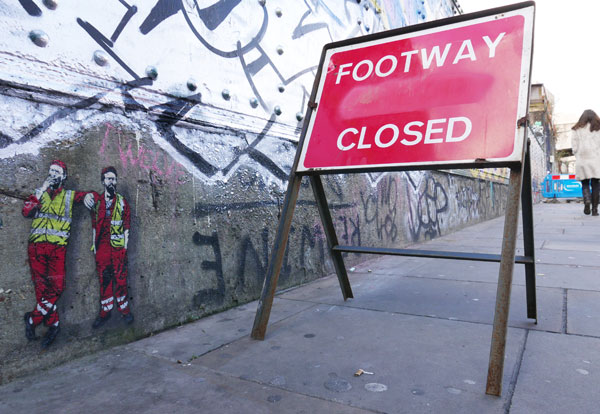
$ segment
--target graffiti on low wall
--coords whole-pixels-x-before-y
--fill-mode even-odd
[[[130,208],[125,198],[116,192],[117,182],[117,170],[111,166],[102,169],[100,176],[104,189],[103,193],[70,190],[63,188],[67,178],[67,165],[59,160],[53,160],[50,165],[47,176],[41,186],[25,200],[22,212],[23,216],[32,219],[28,240],[27,254],[36,301],[32,311],[24,313],[25,334],[27,341],[37,340],[36,327],[43,324],[47,327],[41,346],[46,349],[54,342],[61,328],[57,304],[66,286],[66,260],[67,248],[71,234],[71,227],[74,205],[83,204],[91,211],[92,235],[92,251],[95,255],[96,268],[99,279],[100,295],[99,314],[91,327],[98,328],[108,320],[115,305],[127,324],[131,324],[134,318],[129,305],[127,286],[127,251],[130,227]]]

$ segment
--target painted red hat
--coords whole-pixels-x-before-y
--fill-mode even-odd
[[[103,179],[105,174],[109,172],[111,172],[115,174],[115,176],[118,176],[117,172],[115,167],[111,166],[107,166],[101,170],[101,180]]]
[[[67,174],[67,167],[65,163],[60,160],[56,159],[57,160],[53,160],[50,165],[56,165],[62,168],[65,175]]]

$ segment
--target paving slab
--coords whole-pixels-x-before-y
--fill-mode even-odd
[[[581,238],[585,238],[600,239],[600,221],[597,223],[587,223],[583,227],[575,226],[566,226],[564,232],[565,236],[578,236],[581,240]]]
[[[378,273],[383,274],[387,274],[402,275],[411,274],[415,268],[422,266],[424,259],[411,257],[399,256],[367,255],[370,259],[362,263],[346,270],[350,273],[365,273],[373,271],[376,267]]]
[[[185,362],[228,343],[250,334],[253,324],[258,302],[254,301],[245,305],[234,308],[227,311],[210,316],[194,323],[187,324],[129,344],[128,348],[149,354],[163,357],[175,361],[179,360]],[[308,302],[289,301],[275,298],[273,310],[271,317],[271,322],[280,321],[315,305]]]
[[[470,232],[464,230],[434,239],[424,243],[422,245],[444,243],[456,243],[460,245],[480,247],[480,246],[491,247],[495,249],[500,249],[502,244],[503,236],[503,223],[497,223],[501,225],[499,226],[480,231]],[[542,244],[545,239],[558,234],[558,230],[557,232],[548,233],[540,232],[540,241],[538,237],[534,237],[535,245],[536,249],[542,247]],[[517,247],[523,247],[523,238],[521,233],[517,237]],[[534,235],[538,235],[538,230],[537,227],[534,231]]]
[[[600,382],[600,339],[584,337],[573,335],[563,335],[530,331],[528,337],[510,410],[510,414],[527,414],[534,413],[557,414],[571,413],[584,414],[598,413],[600,405],[600,394],[597,389]]]
[[[246,338],[192,361],[192,365],[199,364],[230,375],[264,384],[276,384],[283,389],[328,400],[334,400],[350,406],[390,413],[456,413],[463,412],[504,413],[508,392],[501,398],[485,395],[485,388],[492,326],[422,317],[393,314],[388,312],[368,311],[337,306],[321,305],[270,327],[264,342]],[[503,384],[508,390],[525,333],[524,329],[509,329]],[[354,377],[358,368],[373,373]]]
[[[451,280],[474,281],[482,282],[497,283],[499,272],[499,264],[491,262],[480,262],[443,259],[422,259],[422,265],[413,267],[410,271],[402,273],[408,276],[433,278]],[[536,267],[536,287],[548,287],[565,289],[569,288],[585,290],[600,290],[600,266],[585,266],[574,264],[549,264],[537,262]],[[513,271],[513,285],[525,285],[525,266],[521,264],[515,264]],[[392,271],[380,272],[376,267],[371,266],[373,272],[384,274],[393,274]],[[393,269],[391,262],[387,268]]]
[[[557,237],[565,233],[565,226],[561,225],[554,227],[549,227],[540,223],[536,223],[534,226],[534,236],[547,237]]]
[[[493,324],[497,285],[491,283],[469,282],[423,278],[383,276],[375,273],[363,275],[352,275],[350,279],[354,295],[353,299],[343,300],[340,290],[336,289],[337,279],[329,278],[301,289],[293,290],[281,295],[284,299],[303,300],[333,305],[414,315],[489,324]],[[525,286],[513,286],[511,294],[511,310],[509,314],[509,326],[560,332],[563,328],[563,294],[562,290],[537,288],[538,324],[533,320],[527,319]]]
[[[498,282],[500,266],[499,262],[485,262],[445,259],[422,259],[422,265],[411,270],[408,275],[415,277],[421,277],[438,279],[496,283]],[[524,284],[525,278],[524,265],[515,264],[513,272],[513,284]]]
[[[567,242],[587,242],[589,245],[589,239],[593,240],[597,238],[600,240],[600,228],[593,228],[595,229],[590,229],[590,233],[594,234],[584,235],[576,232],[560,234],[555,237],[551,237],[548,235],[544,235],[538,238],[543,237],[544,241],[548,246],[552,246],[552,242],[558,242],[556,243]],[[555,248],[562,249],[558,245],[555,247],[546,247],[549,248]],[[535,246],[544,248],[546,246]],[[567,249],[571,249],[570,245]]]
[[[567,333],[600,337],[600,292],[592,291],[568,290],[567,324]]]
[[[117,347],[110,352],[105,352],[66,364],[34,379],[19,380],[0,388],[0,413],[82,414],[131,413],[158,414],[171,413],[213,413],[217,414],[258,413],[334,413],[365,414],[370,412],[334,402],[286,391],[280,387],[243,380],[196,365],[177,363]]]
[[[591,252],[600,253],[600,243],[591,243],[588,241],[582,241],[580,236],[579,241],[575,240],[567,240],[563,239],[559,240],[549,240],[544,243],[544,250],[548,249],[555,250],[573,251],[582,252]],[[596,254],[595,257],[600,257],[600,254]],[[600,260],[598,262],[600,265]],[[600,240],[600,236],[598,239]]]
[[[590,266],[600,266],[600,252],[593,252],[572,250],[568,250],[546,249],[542,248],[537,250],[535,253],[536,259],[536,263],[555,264],[571,265]]]
[[[565,289],[572,289],[600,291],[600,266],[561,265],[557,264],[542,264],[538,263],[536,266],[536,285],[539,287],[549,287]],[[515,271],[514,280],[520,280]]]

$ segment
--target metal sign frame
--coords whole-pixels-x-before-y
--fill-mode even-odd
[[[463,163],[453,163],[398,166],[378,166],[374,168],[348,168],[340,170],[299,169],[299,164],[312,114],[317,105],[315,100],[324,65],[325,53],[328,47],[362,42],[390,36],[388,31],[332,44],[325,46],[313,88],[295,158],[292,168],[268,268],[258,306],[251,335],[255,339],[264,339],[291,226],[293,214],[297,202],[302,176],[309,177],[329,249],[344,299],[354,298],[342,256],[342,252],[483,261],[500,263],[498,283],[486,389],[487,394],[501,396],[502,381],[514,263],[525,264],[527,309],[527,318],[537,320],[537,312],[535,284],[535,264],[530,154],[526,128],[523,124],[523,146],[520,161],[478,161]],[[479,168],[510,167],[510,174],[501,255],[464,252],[346,246],[339,244],[320,175],[379,171],[435,170],[439,168]],[[521,9],[532,7],[535,15],[535,2],[530,1],[389,31],[394,35],[416,32],[432,28],[510,12]],[[524,256],[515,256],[520,204],[522,213],[524,248]],[[529,100],[530,75],[527,79],[527,104]],[[533,32],[531,41],[533,49]]]

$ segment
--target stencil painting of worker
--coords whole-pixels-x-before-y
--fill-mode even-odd
[[[95,329],[100,328],[110,319],[112,310],[115,305],[127,324],[131,324],[134,319],[129,304],[127,286],[127,248],[129,239],[130,223],[130,209],[128,203],[122,195],[116,192],[117,184],[117,170],[110,165],[101,171],[101,181],[104,187],[104,191],[101,195],[93,191],[93,205],[91,209],[93,240],[92,250],[95,254],[96,266],[99,279],[100,291],[100,312],[91,327]]]
[[[30,341],[37,339],[35,328],[43,322],[48,329],[42,342],[42,348],[48,348],[55,340],[60,330],[59,317],[56,304],[65,287],[65,263],[66,251],[71,229],[72,213],[74,203],[84,202],[89,209],[94,205],[92,195],[85,192],[64,189],[63,185],[67,177],[67,168],[64,162],[55,159],[50,165],[48,175],[41,187],[25,201],[22,213],[24,217],[33,218],[29,237],[28,252],[31,274],[36,296],[36,305],[33,311],[25,313],[24,317],[26,338]]]

